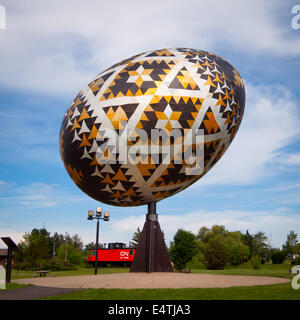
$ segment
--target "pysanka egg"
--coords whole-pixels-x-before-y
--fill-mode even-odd
[[[122,206],[137,206],[161,200],[185,189],[204,175],[221,157],[232,141],[242,120],[245,103],[245,93],[243,81],[232,65],[217,55],[200,50],[181,48],[171,48],[141,53],[118,63],[102,72],[79,93],[68,108],[63,120],[60,133],[60,151],[66,170],[79,188],[94,199],[111,205]]]

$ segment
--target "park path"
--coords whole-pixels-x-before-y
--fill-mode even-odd
[[[12,290],[1,290],[0,293],[0,301],[5,300],[34,300],[46,297],[47,296],[54,296],[62,294],[69,293],[76,291],[76,289],[72,288],[73,289],[63,288],[46,287],[38,286],[27,286],[29,287],[20,288]]]
[[[97,288],[120,288],[124,289],[147,288],[223,288],[237,286],[245,286],[266,285],[286,283],[291,281],[288,279],[276,277],[254,276],[225,275],[203,274],[175,273],[156,272],[154,273],[128,273],[108,274],[92,275],[76,276],[54,277],[31,278],[14,280],[14,282],[21,284],[32,284],[36,286],[55,288],[74,288],[78,289]]]

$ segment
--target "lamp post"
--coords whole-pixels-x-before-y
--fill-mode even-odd
[[[94,274],[97,275],[98,261],[98,251],[99,233],[99,220],[101,219],[105,221],[109,221],[110,214],[108,213],[110,212],[104,212],[103,217],[102,216],[102,208],[100,207],[99,206],[96,210],[96,215],[94,215],[94,211],[92,210],[88,210],[88,220],[90,220],[97,219],[96,238],[96,244],[95,265],[95,269]]]

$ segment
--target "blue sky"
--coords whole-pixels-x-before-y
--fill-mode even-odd
[[[300,1],[241,1],[235,0],[221,1],[124,1],[105,2],[101,1],[64,1],[53,0],[49,2],[34,0],[0,0],[0,4],[6,8],[6,30],[0,30],[0,236],[10,236],[17,242],[21,240],[24,233],[43,226],[52,232],[79,234],[86,243],[95,240],[95,223],[86,220],[87,209],[95,209],[99,204],[80,191],[67,174],[60,158],[58,143],[58,135],[64,112],[76,94],[100,72],[118,61],[143,51],[171,47],[184,47],[208,50],[221,56],[234,65],[245,81],[247,99],[243,122],[235,139],[221,160],[198,182],[179,194],[158,203],[159,220],[169,242],[179,227],[196,233],[203,226],[222,224],[229,230],[247,230],[251,233],[264,231],[274,246],[280,247],[291,229],[300,234],[300,104],[299,76],[300,72],[300,29],[295,30],[291,28],[292,7]],[[137,227],[143,227],[147,207],[123,208],[103,205],[104,209],[112,213],[110,222],[101,224],[100,236],[102,242],[120,241],[128,243]]]

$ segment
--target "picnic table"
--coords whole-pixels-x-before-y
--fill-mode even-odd
[[[38,270],[40,271],[36,271],[40,277],[46,277],[46,274],[50,272],[49,270]]]

